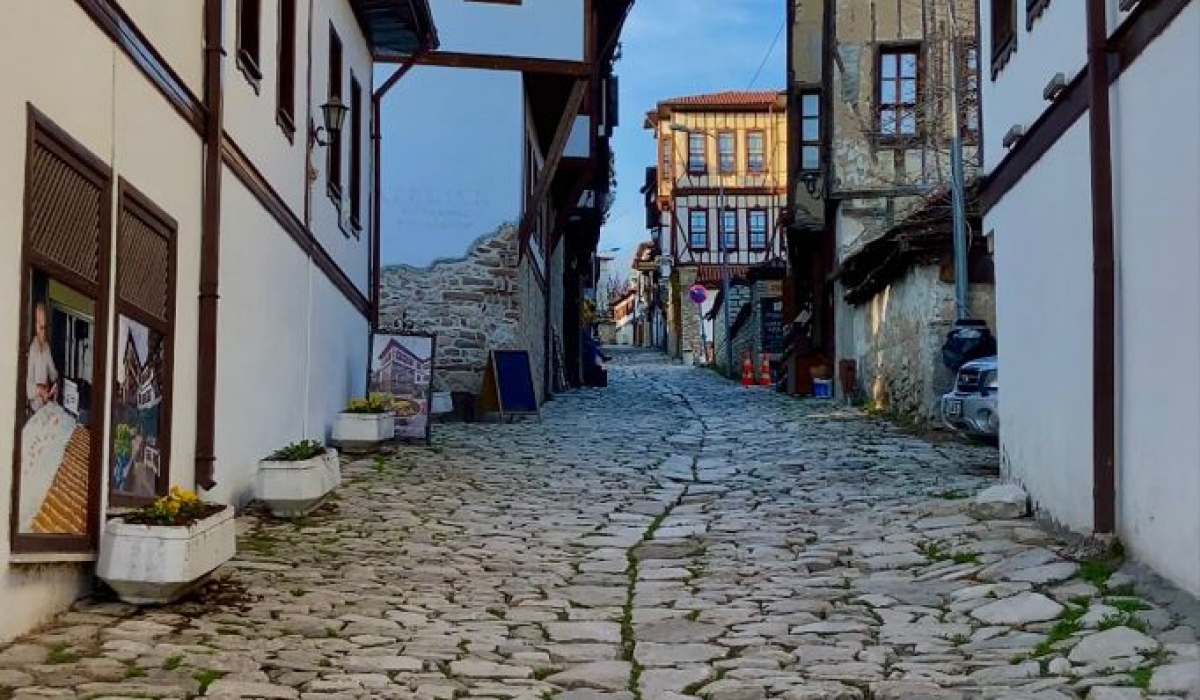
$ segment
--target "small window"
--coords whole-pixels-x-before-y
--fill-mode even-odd
[[[738,247],[738,223],[737,210],[727,208],[722,211],[722,218],[721,222],[722,228],[721,232],[722,251],[728,251],[736,250]]]
[[[959,63],[959,74],[961,83],[960,118],[961,134],[964,139],[971,140],[977,140],[980,134],[979,83],[979,55],[977,43],[973,40],[963,40],[960,44],[958,59]]]
[[[290,141],[293,137],[295,130],[295,60],[296,38],[296,0],[280,0],[279,9],[278,62],[277,121]]]
[[[660,141],[661,160],[660,169],[660,175],[663,180],[671,180],[673,171],[673,138],[665,138]]]
[[[708,249],[708,211],[701,209],[693,209],[689,211],[689,246],[693,249]]]
[[[733,132],[720,132],[717,137],[718,145],[718,160],[719,172],[723,174],[730,174],[734,173],[736,165],[735,156],[735,140]]]
[[[748,215],[749,219],[749,248],[757,250],[764,250],[767,246],[767,212],[762,209],[754,209],[749,211]]]
[[[801,131],[800,154],[800,170],[805,171],[814,171],[819,169],[820,163],[820,91],[806,90],[801,93],[800,104],[800,127]]]
[[[919,47],[915,46],[886,47],[880,51],[878,79],[878,123],[880,139],[884,141],[896,141],[914,138],[918,134]]]
[[[706,162],[705,135],[700,132],[688,132],[688,172],[695,174],[703,174],[707,171]]]
[[[257,92],[262,76],[260,65],[260,16],[261,4],[260,0],[238,0],[238,22],[237,65],[241,71]]]
[[[994,80],[1006,64],[1011,56],[1015,52],[1017,43],[1016,27],[1017,21],[1017,9],[1016,0],[993,0],[991,4],[991,75]]]
[[[765,171],[765,137],[763,131],[748,131],[746,137],[747,165],[747,170],[752,173],[761,173]]]
[[[351,72],[351,102],[348,117],[350,121],[350,204],[351,208],[350,217],[353,228],[357,231],[361,229],[362,171],[362,145],[363,123],[366,116],[363,107],[362,87],[356,77]]]
[[[342,140],[345,129],[343,128],[336,139],[331,139],[326,148],[327,152],[327,177],[328,193],[340,207],[342,187]],[[340,101],[342,97],[342,44],[340,38],[331,25],[329,38],[328,98],[332,101],[335,97]]]

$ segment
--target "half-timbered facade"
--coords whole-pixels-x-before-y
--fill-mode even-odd
[[[679,295],[696,282],[714,290],[720,286],[723,274],[742,281],[748,268],[781,258],[785,249],[781,215],[786,199],[788,138],[785,94],[775,91],[751,91],[707,94],[664,100],[646,116],[645,127],[653,132],[657,142],[656,201],[651,204],[659,212],[654,233],[660,253],[671,261],[674,293],[671,305],[670,352],[676,356],[701,352],[699,308]]]

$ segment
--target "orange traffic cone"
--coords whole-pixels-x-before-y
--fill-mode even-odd
[[[749,387],[754,385],[753,370],[750,353],[746,352],[743,356],[741,383],[742,387]]]
[[[759,381],[759,386],[768,387],[772,385],[772,381],[770,363],[768,355],[764,353],[761,357],[761,363]]]

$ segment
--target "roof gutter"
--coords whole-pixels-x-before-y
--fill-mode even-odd
[[[1111,147],[1110,82],[1110,48],[1107,29],[1106,0],[1087,0],[1086,11],[1089,107],[1089,132],[1092,212],[1093,276],[1093,529],[1098,534],[1114,533],[1115,529],[1115,444],[1116,422],[1115,387],[1115,230]]]

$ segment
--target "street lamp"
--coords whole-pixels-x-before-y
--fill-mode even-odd
[[[723,315],[723,324],[725,333],[726,349],[726,371],[728,377],[733,375],[733,340],[731,336],[730,295],[730,274],[728,256],[729,252],[725,241],[723,225],[727,206],[725,194],[724,179],[718,171],[717,177],[718,189],[718,216],[717,221],[718,247],[721,263],[721,280]],[[672,122],[669,127],[672,132],[688,134],[692,133],[686,126]],[[721,158],[719,142],[714,134],[703,131],[696,131],[708,139],[712,139],[717,148],[717,159]]]

